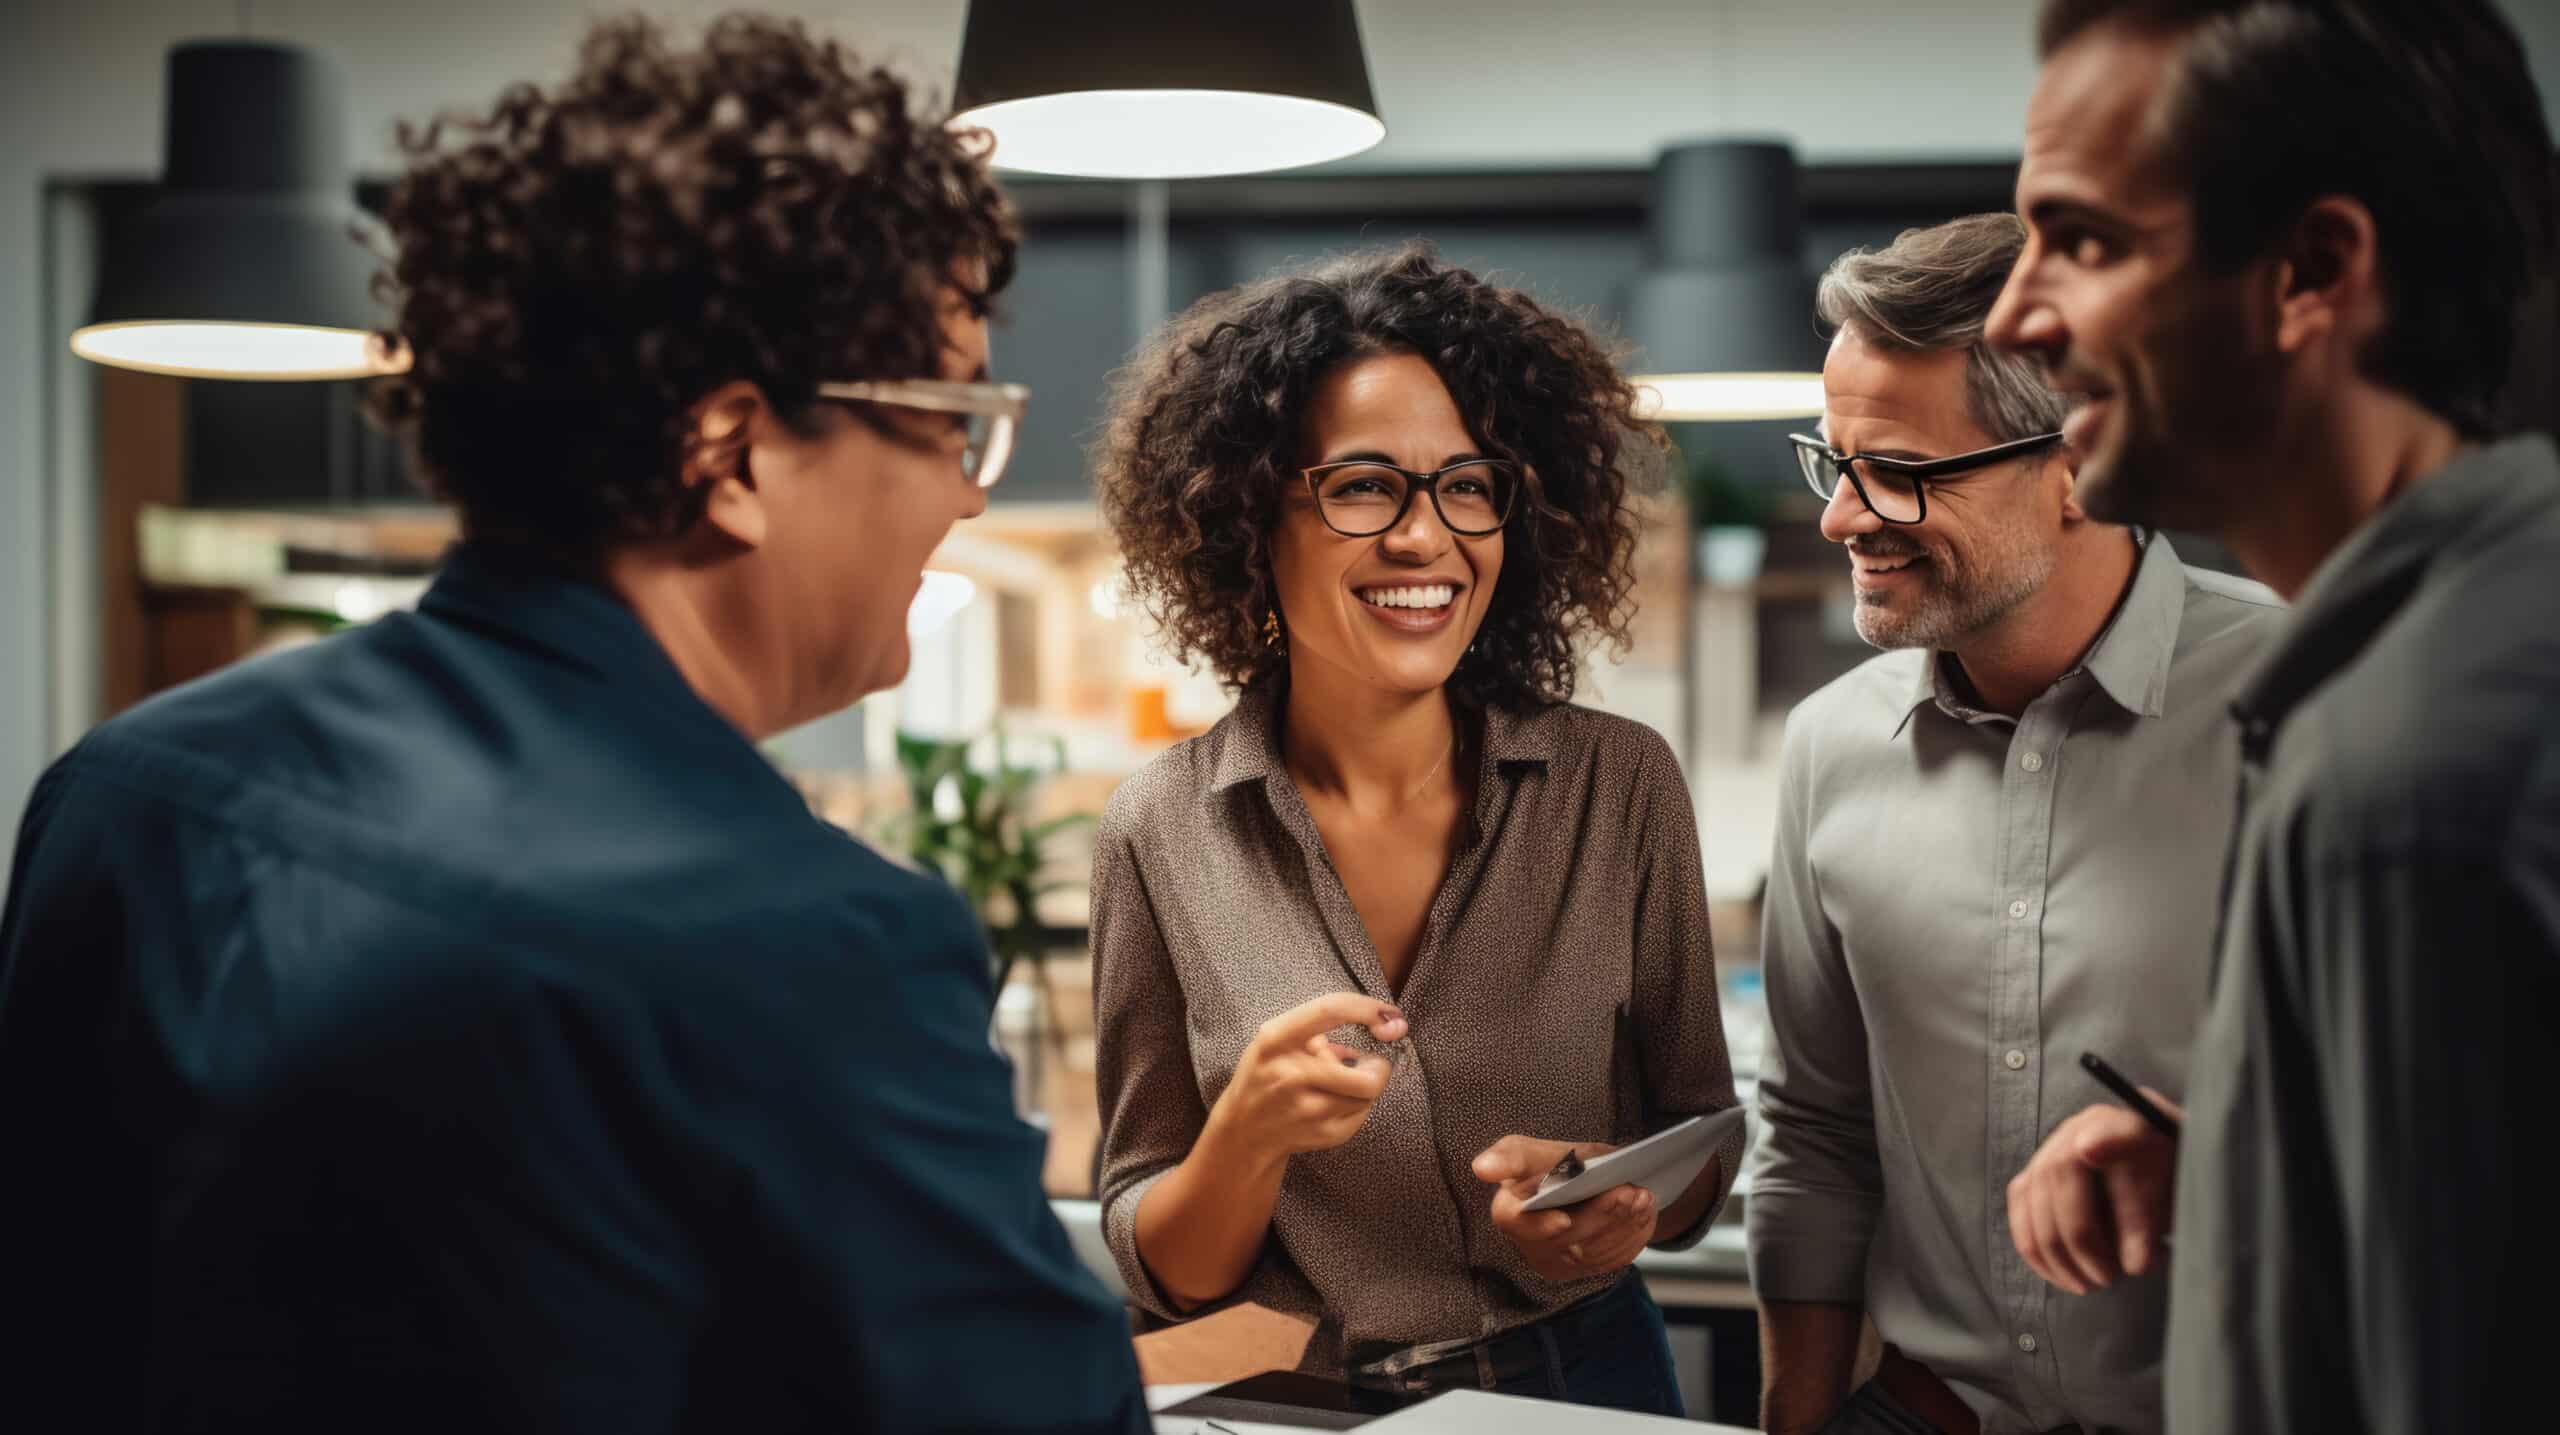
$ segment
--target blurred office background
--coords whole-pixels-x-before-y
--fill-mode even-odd
[[[997,374],[1035,389],[1025,442],[988,515],[954,533],[915,626],[915,664],[903,688],[769,745],[821,813],[894,849],[913,836],[901,815],[955,796],[954,769],[990,772],[1000,726],[1008,760],[1039,774],[991,825],[1098,810],[1119,778],[1225,709],[1217,684],[1165,662],[1117,591],[1117,561],[1091,502],[1084,462],[1106,376],[1145,330],[1206,292],[1348,247],[1419,240],[1622,333],[1630,292],[1652,264],[1658,156],[1703,141],[1774,142],[1794,155],[1794,185],[1677,198],[1682,204],[1769,204],[1803,274],[1910,226],[2007,205],[2033,69],[2030,0],[1583,0],[1363,0],[1358,9],[1387,140],[1357,158],[1291,173],[1165,183],[1015,179],[1026,244],[996,342]],[[305,641],[413,601],[452,530],[410,485],[400,453],[359,419],[352,383],[257,385],[144,376],[78,362],[63,341],[88,312],[106,249],[152,196],[162,163],[165,54],[180,41],[237,35],[307,47],[341,77],[353,198],[372,204],[394,171],[393,123],[563,71],[589,8],[559,0],[259,0],[255,4],[10,0],[0,52],[0,398],[0,860],[35,774],[93,723],[164,687],[278,645]],[[1737,1058],[1746,1078],[1756,1046],[1754,908],[1769,841],[1776,725],[1792,702],[1868,655],[1851,630],[1845,564],[1819,536],[1782,436],[1805,421],[1680,425],[1673,483],[1649,502],[1635,643],[1623,659],[1592,662],[1582,700],[1656,725],[1685,757],[1694,784]],[[1036,850],[1039,881],[995,893],[987,914],[1024,946],[998,1023],[1023,1073],[1023,1107],[1052,1130],[1051,1188],[1071,1214],[1089,1188],[1093,1122],[1080,833],[1070,828]],[[776,5],[947,94],[966,7],[958,0]],[[1720,1263],[1652,1273],[1667,1302],[1745,1314],[1721,1332],[1716,1414],[1741,1419],[1748,1306],[1728,1233]],[[2507,2],[2560,129],[2560,4]],[[2523,384],[2544,425],[2560,404],[2546,331]],[[687,3],[646,7],[678,23],[730,7]],[[1683,1354],[1705,1393],[1704,1350]]]

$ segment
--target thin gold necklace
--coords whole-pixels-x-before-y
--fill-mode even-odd
[[[1399,813],[1420,796],[1447,763],[1454,750],[1457,738],[1453,730],[1452,739],[1430,770],[1421,781],[1400,803],[1397,809]]]
[[[1403,811],[1413,804],[1413,799],[1423,795],[1423,789],[1431,785],[1431,778],[1439,778],[1439,770],[1449,764],[1449,755],[1457,751],[1457,733],[1449,734],[1449,747],[1441,747],[1441,755],[1428,772],[1423,772],[1423,780],[1415,785],[1410,793],[1405,793],[1405,800],[1395,804],[1395,811]]]
[[[1394,811],[1399,814],[1423,793],[1447,763],[1456,746],[1457,735],[1454,731],[1450,742],[1421,781],[1402,800]],[[1304,791],[1306,786],[1293,767],[1290,772],[1291,779]]]

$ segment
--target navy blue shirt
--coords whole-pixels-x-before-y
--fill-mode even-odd
[[[1041,1138],[1013,1114],[1008,1071],[988,1041],[992,980],[978,925],[948,886],[900,869],[818,819],[748,741],[698,698],[636,618],[605,590],[461,548],[416,611],[175,690],[99,727],[41,778],[29,805],[0,934],[0,1300],[38,1326],[10,1340],[4,1411],[85,1406],[90,1428],[452,1428],[556,1431],[1145,1429],[1124,1310],[1076,1260],[1040,1189]]]

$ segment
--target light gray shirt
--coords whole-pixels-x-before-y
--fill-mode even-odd
[[[2183,567],[2164,538],[2150,538],[2117,614],[2083,661],[2012,719],[1972,709],[1950,687],[1940,654],[1914,650],[1883,653],[1806,700],[1788,722],[1762,950],[1772,1038],[1758,1093],[1766,1134],[1756,1151],[1747,1211],[1753,1281],[1761,1299],[1863,1304],[1885,1339],[1930,1368],[1983,1417],[1985,1431],[2156,1431],[2162,1424],[2160,1369],[2166,1291],[2158,1275],[2078,1298],[2046,1285],[2014,1251],[2004,1190],[2055,1126],[2106,1093],[2077,1066],[2093,1050],[2136,1081],[2176,1092],[2207,997],[2211,942],[2237,762],[2227,704],[2282,610],[2262,586]]]
[[[2237,701],[2243,801],[2219,971],[2185,1095],[2168,1359],[2173,1430],[2318,1435],[2551,1428],[2550,1367],[2560,1263],[2547,1170],[2560,971],[2560,454],[2540,434],[2474,449],[2393,500],[2323,564]]]

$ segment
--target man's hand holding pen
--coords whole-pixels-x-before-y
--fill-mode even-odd
[[[2155,1269],[2169,1240],[2177,1163],[2177,1132],[2184,1111],[2154,1089],[2134,1087],[2092,1056],[2081,1064],[2126,1102],[2091,1105],[2060,1124],[2006,1189],[2012,1242],[2029,1267],[2047,1281],[2074,1294],[2086,1294],[2126,1276],[2143,1276]]]

